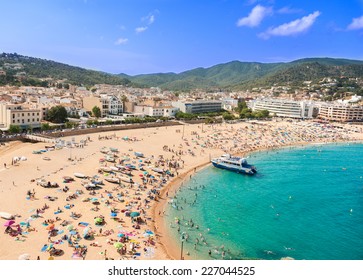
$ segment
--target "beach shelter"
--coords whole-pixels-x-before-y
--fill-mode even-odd
[[[140,215],[140,213],[138,212],[131,212],[130,215],[130,217],[135,218],[135,217],[139,217]]]
[[[9,220],[5,222],[4,225],[6,227],[8,227],[14,224],[16,222],[13,220]]]

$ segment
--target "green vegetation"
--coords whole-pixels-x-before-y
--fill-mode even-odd
[[[248,107],[245,101],[243,101],[238,103],[238,107],[236,108],[236,112],[239,113],[241,119],[261,119],[268,118],[269,116],[269,112],[268,110],[252,111],[252,109],[248,108]]]
[[[261,87],[275,85],[280,85],[301,86],[303,82],[309,80],[316,81],[325,77],[338,78],[343,76],[348,77],[362,77],[363,73],[363,61],[342,59],[322,58],[310,58],[295,61],[288,63],[266,63],[244,62],[235,61],[227,63],[216,65],[209,68],[198,68],[177,74],[173,73],[152,74],[132,76],[127,76],[123,74],[122,77],[126,77],[133,82],[147,86],[147,87],[156,86],[169,90],[180,91],[189,91],[196,88],[213,91],[222,89],[227,90],[232,90],[249,89],[255,87]]]
[[[10,125],[9,128],[9,133],[16,134],[16,133],[20,133],[21,129],[20,126],[16,125]]]
[[[98,106],[94,106],[92,109],[92,113],[94,117],[98,118],[101,117],[101,111],[99,107]]]
[[[47,120],[54,123],[65,123],[67,119],[67,113],[66,109],[62,106],[56,106],[49,109],[49,110],[47,114],[46,119]]]
[[[307,58],[285,63],[263,63],[234,61],[217,65],[207,68],[198,68],[180,73],[164,73],[130,76],[125,74],[113,75],[97,71],[89,70],[48,60],[12,54],[2,53],[0,57],[0,66],[7,74],[0,76],[0,85],[8,85],[21,86],[21,85],[46,87],[51,86],[67,89],[72,85],[82,85],[95,91],[94,84],[107,84],[140,87],[159,87],[163,89],[176,91],[176,95],[181,91],[187,92],[197,88],[208,91],[250,89],[254,87],[270,87],[274,85],[288,85],[292,87],[300,87],[304,81],[311,81],[316,82],[325,77],[336,79],[362,78],[363,74],[363,61],[327,58]],[[354,87],[349,91],[362,95],[363,91],[361,87]],[[347,82],[342,88],[350,89]]]
[[[203,118],[207,119],[208,118],[212,118],[225,115],[230,114],[230,113],[224,110],[222,110],[219,112],[200,113],[198,114],[184,113],[180,111],[177,112],[175,116],[175,118],[179,120],[179,119],[190,120],[194,119]]]
[[[46,87],[58,80],[64,80],[60,87],[69,88],[69,84],[86,86],[90,87],[96,84],[130,85],[132,84],[128,79],[118,76],[97,71],[83,69],[83,68],[72,66],[65,64],[43,59],[35,58],[19,55],[15,53],[14,54],[2,53],[0,56],[0,66],[6,71],[6,75],[0,76],[0,85],[10,85],[19,86],[23,85],[40,86]],[[14,70],[10,67],[3,67],[5,63],[12,64],[20,63],[22,65],[21,69]],[[15,76],[19,72],[24,72],[26,76],[19,77]]]
[[[41,130],[43,131],[47,131],[51,129],[50,125],[48,124],[50,123],[42,123],[41,126]]]

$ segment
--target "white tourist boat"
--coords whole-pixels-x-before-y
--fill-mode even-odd
[[[221,156],[222,157],[212,159],[211,161],[213,165],[214,166],[218,168],[225,169],[238,173],[253,175],[257,172],[256,168],[252,165],[248,164],[246,158],[239,157],[235,156],[231,156],[230,154],[225,154]]]

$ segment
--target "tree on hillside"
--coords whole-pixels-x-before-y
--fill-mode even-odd
[[[66,109],[62,106],[57,106],[53,107],[48,111],[46,119],[51,122],[56,123],[62,123],[66,122],[67,118],[67,113]]]
[[[94,106],[92,109],[92,113],[94,117],[98,118],[101,117],[101,111],[99,107],[98,106]]]

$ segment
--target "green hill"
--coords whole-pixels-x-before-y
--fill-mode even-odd
[[[12,54],[2,53],[0,56],[0,68],[6,71],[6,76],[0,76],[0,85],[8,84],[19,85],[37,85],[44,86],[48,83],[44,79],[50,79],[51,81],[64,80],[63,83],[67,83],[77,85],[91,86],[95,84],[102,84],[100,83],[108,84],[129,85],[132,83],[127,78],[109,74],[103,72],[90,70],[48,60],[24,56],[17,54]]]
[[[178,73],[161,73],[130,76],[125,74],[114,75],[98,71],[89,70],[65,64],[43,59],[29,57],[16,54],[10,54],[2,53],[0,57],[0,67],[5,71],[7,75],[0,75],[0,85],[30,85],[47,86],[61,79],[63,84],[71,84],[89,86],[96,84],[109,84],[142,87],[159,87],[163,89],[182,91],[189,91],[195,89],[211,90],[220,89],[244,89],[259,86],[284,85],[288,84],[299,85],[308,80],[315,81],[325,77],[337,78],[342,77],[363,77],[363,61],[343,59],[325,58],[305,58],[286,63],[266,63],[234,61],[220,64],[207,68],[198,68]]]
[[[325,58],[307,58],[285,63],[268,63],[246,62],[233,61],[228,63],[220,64],[207,68],[198,68],[179,73],[156,74],[152,74],[132,76],[126,76],[133,82],[147,86],[158,86],[164,89],[175,90],[189,90],[197,88],[209,90],[208,89],[224,88],[231,89],[243,89],[258,86],[270,86],[274,84],[301,84],[303,81],[320,79],[326,77],[339,77],[343,76],[356,77],[362,77],[362,73],[363,61],[343,59]]]

